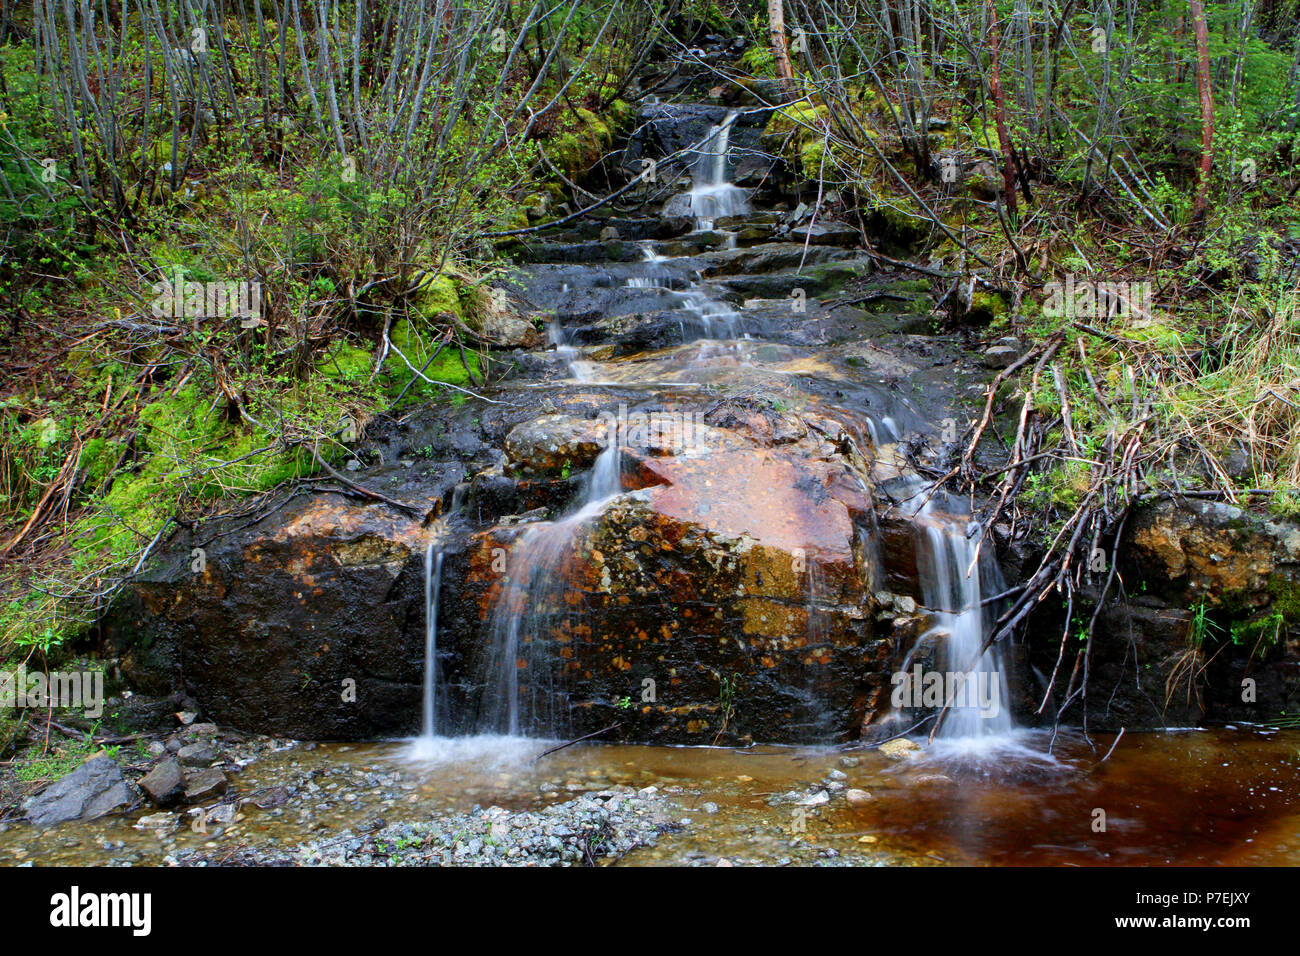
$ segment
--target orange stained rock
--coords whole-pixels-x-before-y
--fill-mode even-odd
[[[826,462],[793,461],[758,449],[737,449],[718,456],[695,458],[668,458],[645,461],[645,467],[659,474],[665,483],[648,489],[652,507],[663,516],[699,525],[710,531],[735,538],[747,535],[764,544],[787,551],[814,551],[827,560],[851,561],[854,530],[849,508],[842,499],[848,496],[854,508],[869,508],[860,493],[850,497],[840,485],[827,490]]]

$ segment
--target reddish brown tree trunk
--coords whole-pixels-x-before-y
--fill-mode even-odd
[[[1016,178],[1016,163],[1014,149],[1006,123],[1005,99],[1002,87],[1000,69],[1000,29],[996,10],[991,0],[985,0],[985,8],[990,21],[992,66],[990,84],[990,90],[994,103],[995,119],[999,142],[1004,158],[1003,162],[1004,198],[1009,214],[1015,216],[1017,209]]]
[[[1193,22],[1197,60],[1197,83],[1200,103],[1202,152],[1198,172],[1197,186],[1193,209],[1193,223],[1200,223],[1206,214],[1207,194],[1213,159],[1214,121],[1206,20],[1201,0],[1189,0],[1190,11]]]

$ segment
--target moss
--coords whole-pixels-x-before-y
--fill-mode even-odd
[[[578,108],[574,116],[547,141],[547,153],[555,164],[571,179],[578,178],[599,162],[607,149],[613,144],[616,129],[626,124],[633,117],[633,111],[628,103],[616,101],[609,106],[607,114],[603,117],[586,108]]]
[[[1300,624],[1300,585],[1284,576],[1276,574],[1271,576],[1267,584],[1267,591],[1272,596],[1274,609],[1280,613],[1288,625]]]
[[[460,349],[450,344],[430,360],[437,348],[430,330],[421,326],[418,320],[413,322],[405,320],[396,324],[389,335],[393,343],[416,369],[423,369],[423,376],[435,382],[445,382],[453,385],[464,386],[471,384],[470,370],[476,377],[481,373],[477,353],[468,350],[462,363]],[[383,371],[386,390],[391,398],[396,398],[416,375],[400,356],[392,353],[385,361]],[[447,390],[420,380],[408,390],[406,401],[445,395]]]
[[[449,312],[463,320],[464,313],[460,295],[460,285],[453,276],[443,273],[426,275],[417,286],[412,295],[412,301],[419,313],[427,319],[432,319],[440,313]]]
[[[127,557],[140,543],[140,538],[154,535],[171,516],[186,497],[202,500],[267,491],[286,481],[313,473],[317,467],[308,448],[271,451],[272,439],[253,426],[229,422],[224,413],[224,400],[216,401],[192,383],[174,395],[158,399],[140,411],[137,444],[139,463],[133,472],[119,472],[96,514],[79,522],[78,533],[87,544],[109,548],[116,557]]]
[[[999,293],[985,291],[973,292],[967,316],[973,321],[984,323],[992,323],[999,320],[1004,320],[1008,317],[1009,305],[1004,295]]]
[[[860,180],[868,179],[875,172],[876,162],[870,150],[845,150],[828,141],[822,130],[830,128],[829,111],[825,105],[805,99],[775,111],[769,119],[762,135],[762,141],[767,148],[780,154],[808,179],[818,178],[825,169],[833,168],[841,172],[854,170],[853,178]],[[868,137],[878,138],[876,133],[864,124]],[[868,109],[874,104],[867,104]]]
[[[345,343],[316,365],[317,371],[328,378],[335,379],[342,382],[363,382],[369,375],[373,357],[367,350]]]
[[[82,446],[78,465],[85,473],[84,481],[87,488],[97,488],[107,478],[110,471],[123,454],[124,444],[97,437],[89,440]]]

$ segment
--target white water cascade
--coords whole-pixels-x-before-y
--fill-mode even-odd
[[[659,255],[648,242],[643,248],[643,261],[648,264],[644,274],[627,278],[629,288],[656,288],[666,290],[671,301],[698,325],[704,339],[738,339],[744,334],[742,317],[739,312],[726,303],[710,296],[701,289],[697,283],[692,283],[686,288],[673,288],[680,283],[675,281],[674,273],[662,265],[673,258]],[[684,337],[686,332],[686,318],[678,322]]]
[[[730,182],[728,163],[730,131],[738,115],[735,111],[729,113],[721,124],[715,127],[706,141],[692,167],[691,209],[696,219],[697,229],[704,230],[712,229],[716,219],[744,214],[750,211],[748,192]]]
[[[509,552],[507,572],[509,578],[493,608],[489,631],[491,648],[479,678],[483,690],[476,731],[510,736],[552,734],[558,729],[563,715],[557,712],[557,704],[563,697],[551,672],[555,662],[550,659],[546,635],[547,625],[565,611],[563,565],[573,552],[573,540],[580,530],[622,491],[620,450],[613,434],[588,473],[577,507],[557,521],[540,521],[525,527]],[[521,660],[530,677],[527,689],[520,687]]]
[[[979,533],[968,534],[967,522],[957,515],[944,511],[932,498],[915,516],[918,539],[918,568],[924,604],[935,615],[934,633],[945,637],[939,657],[940,668],[947,674],[962,675],[968,683],[944,716],[935,738],[950,740],[968,740],[1006,737],[1013,729],[1002,647],[995,645],[983,651],[991,623],[983,602],[986,597],[1003,591],[1001,575],[988,550],[992,543],[986,539],[984,549],[978,549]]]
[[[462,508],[467,485],[459,483],[453,491],[451,507],[425,552],[424,563],[425,625],[425,654],[424,661],[421,742],[431,741],[438,736],[437,693],[439,674],[437,649],[438,619],[446,538],[445,521]]]

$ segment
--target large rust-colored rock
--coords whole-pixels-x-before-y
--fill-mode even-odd
[[[1178,502],[1164,501],[1138,511],[1128,543],[1133,552],[1126,556],[1145,575],[1172,588],[1182,588],[1190,599],[1204,598],[1216,604],[1227,598],[1252,606],[1262,606],[1269,601],[1269,583],[1277,574],[1292,576],[1300,567],[1300,526],[1263,519],[1235,506],[1217,502],[1189,501]]]
[[[364,739],[408,731],[418,721],[423,653],[420,575],[429,532],[416,520],[386,505],[357,503],[332,492],[289,501],[259,522],[229,520],[227,533],[179,534],[162,563],[132,584],[104,623],[109,644],[119,652],[124,675],[135,688],[158,693],[185,690],[219,723],[250,731],[314,738]],[[411,577],[409,587],[398,587],[403,574]]]
[[[458,643],[465,656],[449,663],[451,683],[471,687],[491,677],[493,640],[513,614],[523,620],[516,649],[523,729],[564,737],[620,725],[605,736],[674,743],[836,740],[855,734],[870,696],[886,678],[891,642],[871,634],[870,562],[866,526],[871,504],[861,464],[839,454],[831,422],[816,417],[768,416],[732,410],[709,418],[729,426],[696,425],[682,447],[623,448],[625,491],[597,514],[562,531],[505,525],[476,535],[454,576],[444,630],[477,630],[483,637]],[[551,540],[553,565],[536,569],[541,540]],[[569,706],[539,705],[558,689]],[[545,536],[569,533],[561,545]]]

